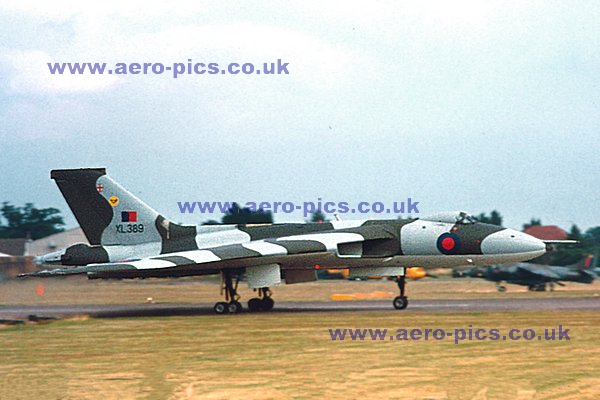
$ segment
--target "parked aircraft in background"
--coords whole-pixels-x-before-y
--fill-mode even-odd
[[[554,283],[563,286],[563,282],[592,283],[598,276],[600,270],[597,266],[598,262],[598,257],[592,256],[588,256],[581,263],[565,266],[552,266],[528,263],[516,263],[505,265],[499,265],[484,267],[475,267],[454,274],[459,275],[473,277],[480,277],[492,282],[496,283],[498,291],[502,292],[506,291],[506,287],[501,284],[504,282],[514,284],[527,286],[530,291],[544,291],[548,288],[553,291]]]

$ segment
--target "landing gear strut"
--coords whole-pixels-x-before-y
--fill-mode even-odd
[[[248,307],[251,312],[264,311],[269,311],[273,309],[274,303],[273,299],[271,297],[271,293],[270,288],[267,287],[263,288],[258,288],[258,296],[260,297],[250,299],[248,302]]]
[[[230,314],[242,312],[242,304],[238,301],[240,297],[237,293],[237,290],[239,282],[239,275],[235,275],[235,281],[230,271],[224,271],[222,274],[223,279],[221,287],[221,294],[225,293],[226,302],[219,302],[215,304],[214,309],[215,313],[219,314],[232,313]]]
[[[408,305],[408,300],[406,296],[405,297],[405,292],[406,280],[405,275],[403,275],[396,278],[396,281],[398,285],[398,287],[400,291],[400,296],[395,297],[393,300],[393,304],[394,308],[400,310],[405,309]]]
[[[546,291],[546,284],[544,283],[541,283],[537,284],[532,284],[528,286],[528,290],[531,291],[539,292],[542,291]]]

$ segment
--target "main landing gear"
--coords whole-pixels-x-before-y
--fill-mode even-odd
[[[539,284],[534,284],[528,285],[528,290],[537,292],[546,291],[546,283],[537,283]],[[550,283],[550,291],[554,291],[554,287],[552,283]]]
[[[274,305],[274,301],[271,297],[271,293],[270,288],[267,287],[263,288],[259,288],[258,293],[259,297],[250,299],[248,302],[248,307],[251,312],[264,311],[268,311],[272,310]]]
[[[233,275],[233,273],[229,271],[224,271],[222,275],[221,295],[225,294],[225,302],[219,302],[215,304],[214,309],[215,313],[220,314],[232,314],[239,313],[244,309],[239,301],[240,297],[237,291],[240,278],[240,274]],[[248,301],[248,308],[251,312],[262,311],[269,311],[273,309],[274,305],[274,301],[271,297],[271,290],[267,287],[257,289],[259,298],[253,298]]]
[[[230,313],[232,314],[242,312],[242,304],[238,301],[240,297],[237,293],[237,289],[239,282],[239,275],[235,275],[235,283],[231,272],[225,270],[222,274],[223,279],[221,287],[221,294],[225,293],[226,302],[217,302],[214,307],[215,313],[220,314]]]
[[[405,275],[400,276],[396,277],[396,281],[399,289],[400,291],[400,296],[395,297],[393,300],[393,304],[394,308],[400,310],[405,309],[408,305],[408,300],[406,296],[405,297],[405,292],[406,280]]]

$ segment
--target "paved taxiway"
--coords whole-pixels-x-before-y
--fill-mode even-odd
[[[544,298],[542,299],[476,299],[454,300],[411,300],[408,309],[401,311],[394,310],[390,301],[358,301],[336,302],[276,302],[274,313],[325,312],[378,311],[402,313],[441,312],[527,311],[570,310],[593,310],[600,311],[600,298]],[[30,315],[49,317],[69,317],[83,315],[99,318],[194,315],[213,315],[212,304],[171,304],[162,303],[156,304],[96,305],[12,305],[0,306],[0,319],[9,319],[26,318]]]

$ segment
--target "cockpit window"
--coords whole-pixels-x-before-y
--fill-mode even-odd
[[[478,221],[472,216],[465,212],[445,212],[421,218],[423,220],[435,222],[447,223],[459,225],[464,225],[473,224]]]
[[[459,214],[459,218],[458,218],[456,223],[459,224],[467,225],[468,224],[473,224],[477,222],[477,219],[474,217],[464,212],[462,212]]]

